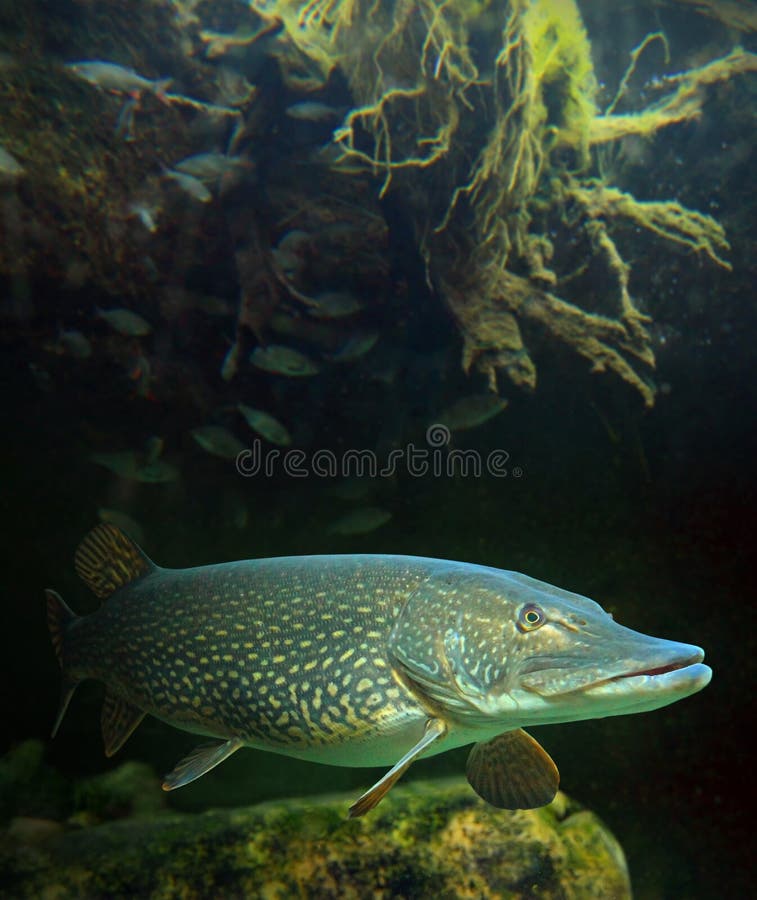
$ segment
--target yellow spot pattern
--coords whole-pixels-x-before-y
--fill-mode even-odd
[[[328,567],[313,567],[307,558],[291,558],[282,574],[282,561],[269,560],[213,566],[181,571],[161,570],[160,603],[150,595],[150,577],[123,589],[124,603],[112,613],[114,622],[102,639],[101,655],[117,672],[111,673],[104,662],[103,680],[113,676],[133,686],[133,703],[178,725],[197,727],[211,734],[238,735],[249,742],[279,748],[306,748],[342,743],[380,732],[415,701],[392,678],[386,643],[405,600],[425,577],[425,573],[400,570],[390,560],[376,569],[360,558],[330,557]],[[144,596],[128,597],[130,591]]]

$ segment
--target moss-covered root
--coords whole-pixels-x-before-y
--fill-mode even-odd
[[[31,846],[10,847],[6,838],[0,845],[0,880],[13,897],[95,898],[136,896],[196,898],[216,896],[256,898],[324,897],[503,898],[631,898],[624,854],[613,837],[592,813],[580,810],[560,793],[551,805],[540,810],[511,812],[496,810],[477,798],[461,778],[447,781],[420,782],[396,788],[375,812],[360,820],[345,819],[349,797],[294,800],[236,810],[220,810],[194,816],[167,815],[79,829]]]
[[[598,115],[590,122],[589,143],[594,146],[617,140],[631,134],[648,136],[670,125],[700,117],[706,96],[705,88],[719,82],[726,81],[735,76],[757,71],[757,55],[737,47],[725,56],[714,60],[702,66],[676,75],[666,76],[658,81],[661,90],[671,89],[658,102],[638,112],[624,115]]]
[[[732,265],[721,255],[731,250],[723,227],[709,215],[685,208],[676,201],[638,201],[630,194],[596,181],[582,184],[572,181],[566,193],[580,205],[592,221],[626,220],[665,239],[697,253],[703,253],[718,265],[730,270]]]
[[[632,315],[618,320],[587,312],[539,287],[522,277],[501,269],[497,274],[497,282],[475,290],[469,285],[462,292],[445,287],[445,296],[464,337],[463,366],[467,370],[473,365],[488,377],[491,389],[497,391],[497,375],[500,370],[521,387],[535,386],[535,368],[521,339],[518,321],[531,324],[556,341],[568,346],[590,362],[593,372],[612,371],[640,393],[646,406],[654,404],[654,388],[637,373],[627,356],[651,367],[655,363],[641,317]]]

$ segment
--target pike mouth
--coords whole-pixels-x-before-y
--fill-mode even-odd
[[[635,670],[617,675],[596,683],[598,684],[641,676],[655,677],[673,672],[678,672],[696,665],[701,662],[705,655],[700,649],[698,653],[692,654],[686,658],[655,667],[644,669]]]
[[[683,696],[700,690],[708,684],[713,673],[709,666],[702,664],[704,653],[700,648],[690,647],[691,652],[678,658],[645,668],[632,669],[595,682],[585,688],[585,693],[591,695],[614,694],[618,696],[625,695],[632,697],[675,695]]]
[[[702,663],[704,651],[697,646],[656,639],[644,639],[636,652],[629,652],[623,647],[619,647],[615,654],[607,653],[607,658],[585,668],[575,666],[576,659],[546,656],[527,661],[521,683],[522,689],[547,697],[583,695],[587,698],[611,697],[641,700],[643,696],[684,696],[705,686],[710,681],[711,669]]]

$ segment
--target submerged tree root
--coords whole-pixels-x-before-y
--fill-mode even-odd
[[[382,177],[380,195],[391,192],[413,223],[429,281],[453,313],[463,340],[463,369],[483,372],[492,390],[497,390],[499,372],[526,390],[536,385],[536,366],[523,340],[522,325],[537,329],[587,359],[593,372],[610,371],[635,389],[648,407],[655,400],[650,374],[655,362],[645,316],[636,308],[629,289],[630,270],[613,238],[614,227],[626,223],[728,269],[728,242],[720,223],[675,201],[641,201],[594,176],[597,149],[631,135],[650,136],[664,127],[700,116],[709,86],[757,68],[757,57],[738,48],[702,67],[658,80],[659,100],[635,113],[616,114],[627,78],[607,111],[600,115],[590,44],[575,0],[492,0],[483,4],[459,0],[312,0],[304,5],[293,0],[253,0],[252,5],[263,18],[283,25],[277,55],[285,78],[294,89],[324,85],[335,67],[344,75],[355,102],[334,135],[348,179],[360,171]],[[600,315],[561,298],[562,289],[577,273],[554,269],[547,221],[570,223],[578,239],[606,272],[612,288],[612,314]],[[655,32],[632,51],[629,77],[646,45],[665,36]],[[727,15],[727,4],[700,2],[698,6]],[[582,296],[573,283],[570,297]]]

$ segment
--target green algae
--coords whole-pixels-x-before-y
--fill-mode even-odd
[[[263,804],[249,808],[211,811],[194,816],[166,814],[65,831],[33,846],[5,841],[0,856],[0,872],[16,897],[121,897],[137,895],[191,898],[217,895],[255,897],[509,897],[538,896],[546,898],[631,897],[623,852],[599,820],[559,794],[554,803],[539,811],[500,812],[473,797],[465,781],[458,778],[398,786],[372,814],[360,820],[345,819],[350,797],[340,795]]]

